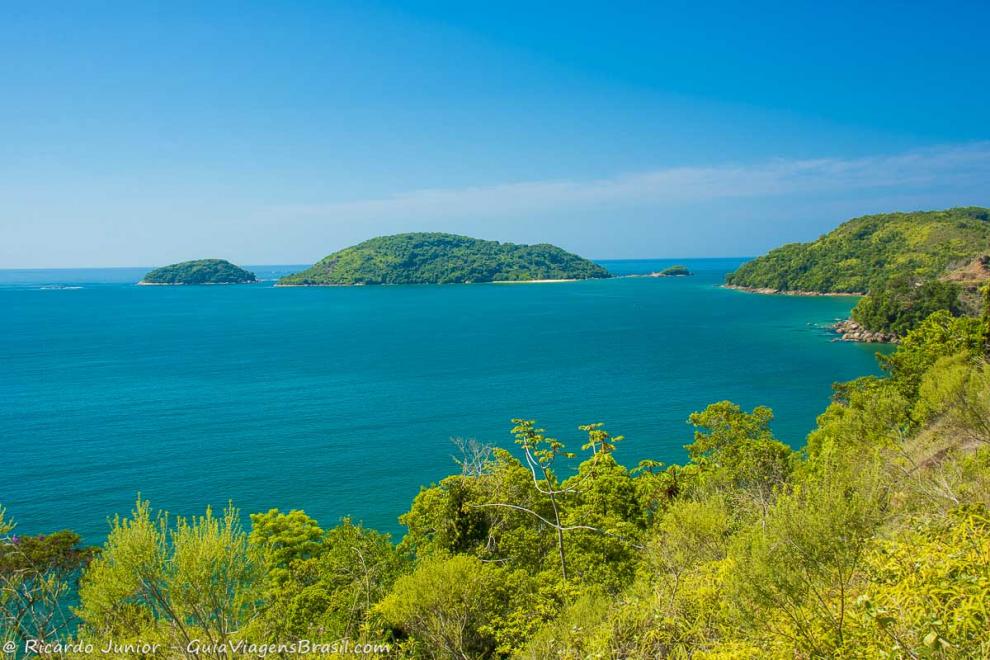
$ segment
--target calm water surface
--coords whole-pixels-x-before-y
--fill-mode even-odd
[[[634,278],[555,284],[273,289],[271,279],[299,268],[266,266],[252,268],[265,282],[246,286],[134,287],[146,269],[0,271],[0,452],[4,464],[0,498],[25,534],[73,527],[93,543],[105,536],[107,515],[129,511],[138,491],[156,506],[187,515],[231,500],[245,512],[302,507],[328,527],[345,514],[392,533],[418,488],[453,471],[451,436],[510,445],[510,418],[534,417],[552,433],[579,446],[578,424],[600,421],[628,439],[619,447],[620,460],[682,460],[691,432],[685,417],[711,402],[727,398],[749,407],[765,403],[776,411],[775,430],[788,442],[798,447],[829,399],[831,382],[876,372],[873,347],[835,342],[821,326],[848,313],[855,299],[759,296],[717,287],[742,259],[683,261],[697,274],[689,278]],[[645,273],[674,264],[671,260],[602,262],[615,274]]]

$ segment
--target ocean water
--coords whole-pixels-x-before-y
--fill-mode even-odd
[[[420,487],[454,472],[452,436],[511,446],[511,417],[532,418],[576,449],[582,442],[577,425],[599,421],[626,438],[617,451],[621,461],[681,461],[691,436],[687,414],[725,398],[749,408],[763,403],[776,410],[775,432],[798,447],[827,403],[832,382],[876,372],[875,347],[835,342],[822,326],[847,314],[855,299],[761,296],[719,288],[722,278],[743,259],[684,260],[696,275],[688,278],[632,278],[555,284],[410,286],[335,288],[272,288],[273,278],[300,267],[252,267],[267,282],[244,286],[134,287],[145,269],[0,271],[0,501],[27,534],[71,527],[93,543],[105,537],[109,515],[129,512],[138,492],[156,507],[187,515],[232,502],[244,512],[301,508],[328,526],[346,514],[385,531],[401,532],[397,520]],[[646,273],[671,264],[675,260],[603,261],[614,274]]]

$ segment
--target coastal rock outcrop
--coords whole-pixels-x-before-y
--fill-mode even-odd
[[[724,288],[759,294],[770,295],[805,296],[806,297],[841,297],[845,296],[856,297],[866,295],[861,292],[828,292],[793,290],[784,290],[762,287],[753,287],[730,284],[723,284]]]
[[[856,322],[850,319],[837,322],[832,326],[832,330],[839,335],[837,341],[850,341],[868,343],[897,343],[898,337],[893,333],[881,331],[872,331],[865,328]]]

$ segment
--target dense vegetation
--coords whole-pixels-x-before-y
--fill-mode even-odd
[[[979,267],[990,250],[990,208],[958,208],[942,211],[886,214],[860,217],[849,221],[811,243],[785,245],[745,264],[726,278],[731,285],[763,289],[832,293],[868,293],[853,313],[853,319],[872,330],[892,331],[902,335],[934,311],[944,309],[956,314],[978,311],[977,287],[990,273]]]
[[[292,285],[414,284],[604,278],[611,276],[604,268],[588,260],[548,244],[524,245],[481,240],[444,233],[408,233],[375,238],[332,254],[305,271],[281,279],[279,284]]]
[[[831,657],[978,658],[990,653],[990,318],[956,318],[941,310],[922,321],[882,363],[888,374],[836,385],[834,397],[800,452],[773,436],[770,408],[745,410],[725,400],[689,416],[695,432],[684,466],[645,461],[630,469],[615,458],[623,439],[595,423],[582,427],[581,461],[573,471],[570,450],[530,420],[514,420],[515,451],[462,442],[458,471],[419,493],[401,520],[407,531],[399,544],[346,518],[328,530],[301,511],[252,514],[249,532],[235,509],[191,519],[172,519],[140,500],[130,515],[116,519],[101,550],[84,549],[70,532],[18,539],[0,514],[0,636],[15,639],[68,639],[66,596],[80,575],[77,643],[158,643],[162,649],[144,657],[188,656],[192,641],[261,645],[302,639],[329,644],[342,639],[389,645],[393,657],[478,658],[698,657],[702,658]]]
[[[659,272],[659,276],[669,277],[674,276],[688,276],[692,274],[687,267],[683,265],[673,265]]]
[[[151,284],[228,284],[253,282],[257,279],[254,274],[239,267],[225,260],[217,259],[203,259],[178,263],[152,270],[144,276],[141,282]]]
[[[866,328],[893,332],[901,337],[934,312],[944,310],[957,317],[964,312],[960,299],[960,288],[958,284],[934,279],[923,281],[916,281],[904,276],[887,282],[884,286],[873,291],[858,302],[852,312],[852,318]]]

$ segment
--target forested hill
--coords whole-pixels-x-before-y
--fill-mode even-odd
[[[222,259],[203,259],[174,264],[153,270],[146,274],[141,281],[142,284],[228,284],[254,282],[256,278],[254,274]]]
[[[305,271],[282,278],[279,285],[334,285],[452,283],[607,278],[610,274],[597,264],[550,244],[524,245],[482,240],[445,233],[408,233],[375,238],[332,254]]]
[[[745,264],[727,277],[727,284],[749,288],[828,293],[869,293],[854,310],[854,318],[874,330],[891,330],[901,335],[934,311],[944,308],[957,315],[978,310],[978,287],[990,276],[986,256],[990,254],[990,209],[970,207],[936,211],[882,214],[859,217],[848,221],[813,242],[788,244]]]

